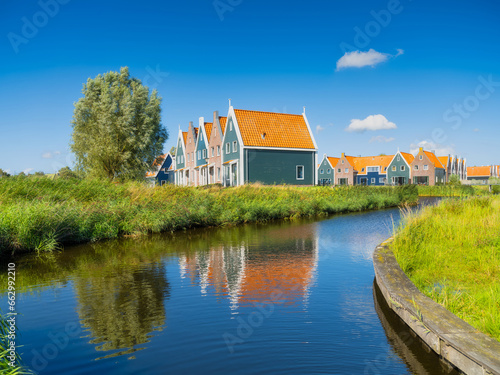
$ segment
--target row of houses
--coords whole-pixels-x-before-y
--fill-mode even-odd
[[[386,155],[358,157],[348,156],[343,153],[339,158],[325,155],[318,167],[318,185],[394,185],[415,184],[434,185],[449,182],[451,175],[457,175],[463,182],[467,177],[466,160],[455,156],[437,157],[434,152],[420,148],[417,155],[399,151],[394,155]]]
[[[196,186],[214,184],[220,184],[224,186],[236,186],[248,183],[306,185],[393,185],[416,184],[432,185],[449,182],[452,175],[456,175],[462,182],[471,179],[481,179],[499,176],[499,166],[467,168],[465,159],[455,156],[436,156],[435,152],[420,148],[416,155],[399,151],[393,155],[387,155],[356,157],[343,154],[339,157],[329,157],[325,154],[319,165],[317,159],[318,149],[304,110],[301,115],[234,109],[230,104],[227,116],[219,116],[218,110],[214,112],[210,123],[201,116],[197,127],[191,121],[186,132],[179,127],[175,156],[166,154],[159,157],[146,177],[153,184],[173,183],[185,186]]]

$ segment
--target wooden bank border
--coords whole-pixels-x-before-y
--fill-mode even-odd
[[[392,242],[392,237],[375,248],[373,258],[376,280],[382,294],[388,305],[428,346],[442,358],[466,374],[476,375],[484,375],[489,374],[500,375],[500,342],[482,333],[455,315],[420,292],[404,273],[401,269],[388,245]]]

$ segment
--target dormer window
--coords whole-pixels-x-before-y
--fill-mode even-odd
[[[262,133],[261,137],[264,141],[266,137],[266,135],[265,131],[264,133]]]
[[[423,155],[420,155],[419,158],[419,160],[423,160]]]

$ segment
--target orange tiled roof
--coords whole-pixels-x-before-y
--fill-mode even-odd
[[[449,156],[442,156],[438,157],[438,158],[442,165],[446,168],[448,166],[448,162],[450,158]]]
[[[344,155],[345,158],[352,167],[355,168],[355,164],[354,161],[355,157],[351,156],[348,156]]]
[[[156,158],[152,166],[154,170],[146,173],[146,177],[156,177],[161,167],[167,156],[167,153]]]
[[[490,166],[479,166],[475,167],[467,167],[467,176],[470,177],[489,177],[491,174],[491,170]]]
[[[220,127],[221,125],[222,134],[224,134],[227,121],[227,117],[221,117],[223,116],[219,117]]]
[[[242,110],[235,110],[235,114],[237,119],[244,146],[276,147],[289,148],[316,149],[303,116],[277,113]]]
[[[354,169],[358,171],[359,174],[367,174],[367,166],[378,166],[382,167],[380,173],[384,173],[384,167],[387,167],[393,159],[394,155],[385,155],[383,156],[378,156],[356,157],[354,159]]]
[[[336,165],[340,159],[341,158],[333,157],[327,157],[327,158],[332,166],[334,169]]]
[[[213,125],[213,123],[206,123],[204,124],[207,137],[207,142],[209,142],[210,141],[211,133]],[[208,147],[208,144],[207,145]]]
[[[187,142],[187,134],[189,133],[185,132],[182,132],[184,143],[185,145]]]
[[[436,156],[434,153],[428,151],[424,151],[425,154],[430,160],[434,165],[437,169],[438,168],[446,169],[441,162]]]
[[[197,127],[195,127],[194,129],[195,141],[196,139],[196,138],[198,135],[199,128]]]
[[[409,165],[413,162],[414,158],[413,154],[402,152],[399,153],[401,154],[408,164]]]

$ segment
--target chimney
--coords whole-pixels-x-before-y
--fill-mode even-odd
[[[423,147],[419,147],[419,153],[423,152]]]
[[[191,120],[189,123],[189,130],[192,130],[193,126],[193,122]]]
[[[342,158],[345,157],[345,153],[342,153],[341,156]]]
[[[214,111],[213,116],[213,126],[215,126],[215,125],[219,120],[219,113],[218,111]]]

